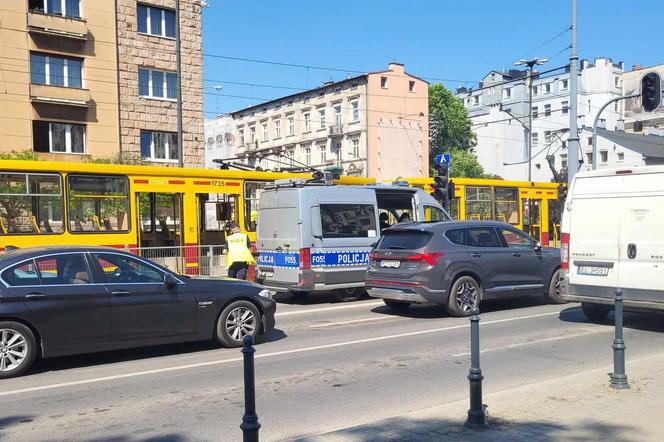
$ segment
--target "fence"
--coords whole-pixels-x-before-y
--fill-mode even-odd
[[[226,265],[226,257],[223,253],[225,247],[217,245],[190,245],[192,246],[127,248],[126,250],[137,255],[150,260],[175,272],[182,274],[208,276],[226,276],[227,272]]]

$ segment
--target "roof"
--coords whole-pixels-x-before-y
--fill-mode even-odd
[[[610,131],[604,128],[597,128],[597,135],[607,139],[628,149],[642,154],[647,157],[654,158],[660,158],[664,159],[664,137],[655,135],[647,135],[632,133],[621,131]]]
[[[393,231],[398,230],[412,230],[431,231],[438,230],[441,226],[447,229],[473,227],[498,226],[515,227],[500,221],[486,221],[464,220],[458,221],[449,221],[427,222],[422,222],[402,223],[393,225],[388,229]]]

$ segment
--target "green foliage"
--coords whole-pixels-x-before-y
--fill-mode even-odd
[[[435,155],[452,150],[471,150],[476,144],[476,136],[472,131],[468,113],[462,101],[456,97],[441,82],[429,86],[429,136],[431,165]]]
[[[21,160],[34,161],[39,160],[38,154],[31,150],[16,151],[12,150],[11,152],[0,152],[0,160]]]
[[[132,165],[146,165],[147,163],[144,158],[140,155],[131,153],[120,153],[110,158],[96,158],[88,160],[90,163],[99,164],[109,164]]]
[[[477,156],[470,150],[458,149],[450,150],[450,164],[449,176],[452,178],[458,177],[469,178],[494,178],[494,176],[486,174],[482,166],[478,161]]]

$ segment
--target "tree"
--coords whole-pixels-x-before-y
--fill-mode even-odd
[[[442,83],[437,83],[430,86],[429,91],[429,138],[431,165],[435,155],[454,150],[471,150],[476,144],[476,136],[472,131],[468,113],[462,101],[456,97]]]
[[[16,151],[12,150],[11,152],[0,152],[0,160],[23,160],[34,161],[39,159],[37,153],[31,150]]]
[[[467,178],[494,178],[486,174],[482,166],[479,162],[475,154],[470,149],[452,149],[450,152],[450,167],[449,174],[450,178],[460,177]]]
[[[108,158],[97,158],[89,160],[90,163],[101,164],[109,164],[132,165],[146,165],[147,163],[145,159],[139,154],[128,153],[117,153],[114,157]]]

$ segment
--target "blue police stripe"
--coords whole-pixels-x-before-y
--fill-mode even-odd
[[[285,267],[288,268],[299,268],[300,259],[299,258],[299,253],[285,252],[261,251],[256,263],[260,266]]]
[[[368,256],[368,250],[334,251],[322,251],[313,249],[311,253],[311,267],[315,268],[326,267],[366,267],[369,261]],[[259,266],[293,268],[299,268],[300,262],[299,253],[290,252],[260,251],[257,263]]]

